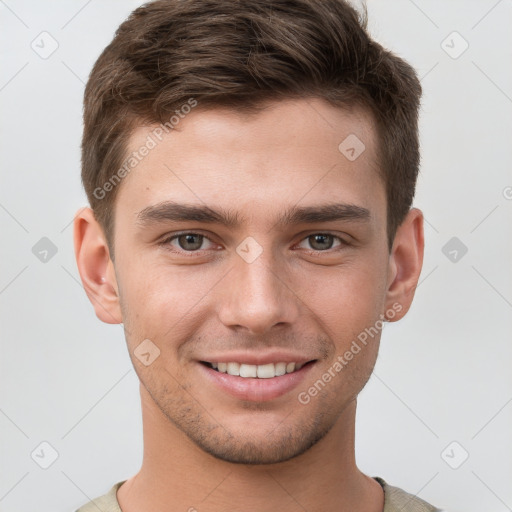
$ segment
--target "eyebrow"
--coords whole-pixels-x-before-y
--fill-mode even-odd
[[[145,227],[149,225],[168,221],[179,222],[193,221],[205,223],[213,223],[222,224],[230,228],[239,227],[246,219],[235,211],[219,208],[215,210],[206,206],[199,205],[183,204],[172,201],[165,201],[145,208],[137,214],[137,222]],[[312,223],[329,222],[342,220],[357,221],[369,221],[371,212],[366,208],[352,204],[334,203],[316,206],[294,206],[280,215],[276,221],[277,225],[292,225],[304,223]]]

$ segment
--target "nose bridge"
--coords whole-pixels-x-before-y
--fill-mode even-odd
[[[219,313],[221,321],[227,326],[241,326],[252,332],[259,333],[265,332],[278,324],[292,323],[297,318],[298,312],[297,298],[289,289],[286,283],[286,274],[283,263],[273,255],[271,249],[256,245],[255,240],[246,240],[238,246],[233,262],[233,267],[229,273],[226,287],[220,307]]]

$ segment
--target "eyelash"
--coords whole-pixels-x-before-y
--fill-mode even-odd
[[[181,236],[188,235],[198,235],[211,242],[214,243],[209,237],[199,232],[191,231],[187,231],[183,232],[177,233],[167,237],[158,244],[169,250],[173,253],[182,255],[185,254],[189,257],[194,257],[194,255],[202,255],[203,250],[200,249],[192,251],[187,251],[182,249],[176,250],[173,248],[169,249],[170,243]],[[339,241],[339,245],[325,250],[305,249],[310,254],[331,253],[342,248],[350,245],[348,242],[337,235],[329,232],[320,231],[318,232],[312,233],[300,240],[299,244],[311,237],[315,235],[325,235],[330,236]]]

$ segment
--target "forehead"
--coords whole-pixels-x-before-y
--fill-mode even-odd
[[[293,205],[298,203],[343,201],[374,209],[380,203],[385,202],[384,189],[377,163],[376,136],[371,115],[359,108],[345,109],[334,107],[319,99],[302,99],[269,103],[260,113],[248,115],[226,108],[203,109],[200,104],[189,112],[173,119],[174,130],[157,125],[139,127],[131,135],[128,155],[139,153],[137,164],[123,180],[116,202],[127,205],[126,213],[139,211],[151,204],[170,200],[186,203],[218,204],[232,209],[238,206],[246,210],[245,219],[275,210],[279,204]],[[253,209],[257,203],[262,210]]]

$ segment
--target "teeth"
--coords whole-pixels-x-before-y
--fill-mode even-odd
[[[277,363],[271,363],[263,365],[253,365],[234,362],[224,363],[226,362],[221,362],[217,363],[211,363],[211,366],[220,372],[235,376],[238,376],[246,378],[271,378],[300,370],[304,365],[304,363],[298,364],[294,362],[288,363],[281,362]]]
[[[268,364],[264,365],[258,365],[257,368],[257,377],[260,378],[270,378],[275,377],[275,366],[272,362]]]
[[[279,363],[275,364],[275,375],[277,376],[281,376],[285,374],[286,372],[286,363]]]
[[[257,368],[259,368],[255,365],[241,364],[240,367],[240,376],[243,377],[257,377]]]
[[[229,362],[231,363],[227,363],[227,373],[231,375],[238,376],[240,375],[240,364],[236,362]]]
[[[286,372],[289,373],[293,372],[295,369],[295,363],[291,362],[292,363],[288,363],[286,367]]]

